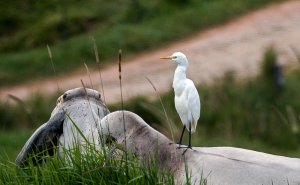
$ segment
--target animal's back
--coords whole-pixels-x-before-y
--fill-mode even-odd
[[[191,181],[197,183],[201,178],[205,178],[208,184],[242,185],[257,184],[289,184],[298,185],[300,182],[300,159],[273,155],[255,151],[245,149],[230,147],[194,147],[193,150],[186,151],[185,157],[188,159],[186,164],[188,165],[192,178]]]

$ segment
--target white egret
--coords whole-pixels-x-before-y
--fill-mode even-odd
[[[183,53],[179,52],[175,52],[171,56],[161,57],[159,58],[164,59],[169,59],[174,62],[178,64],[174,74],[173,85],[174,90],[175,94],[175,107],[184,126],[178,143],[180,149],[181,147],[183,135],[186,127],[189,132],[189,143],[187,148],[191,148],[191,134],[195,132],[198,120],[200,116],[200,98],[196,88],[192,80],[188,79],[186,76],[186,71],[188,66],[188,62],[187,58]]]

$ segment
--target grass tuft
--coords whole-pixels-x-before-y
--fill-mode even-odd
[[[12,163],[0,163],[0,184],[79,184],[123,184],[127,183],[134,184],[174,184],[173,176],[167,172],[162,172],[158,170],[155,164],[151,164],[143,166],[139,160],[130,155],[128,157],[128,162],[125,163],[124,158],[114,151],[99,152],[93,145],[88,145],[83,148],[87,151],[82,154],[81,149],[77,148],[70,150],[65,150],[65,158],[57,157],[58,156],[45,158],[44,163],[35,165],[31,163],[26,167],[23,168],[17,167]],[[124,173],[127,168],[130,172],[128,175]]]

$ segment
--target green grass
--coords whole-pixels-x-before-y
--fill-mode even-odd
[[[33,129],[28,129],[23,128],[25,129],[16,129],[12,131],[0,131],[0,146],[1,144],[0,151],[0,161],[14,161],[16,158],[17,154],[18,154],[25,143],[31,135],[33,133]]]
[[[94,0],[91,2],[68,0],[67,12],[68,17],[67,22],[61,18],[62,6],[61,1],[53,1],[55,2],[46,1],[45,3],[27,4],[23,1],[17,1],[13,3],[7,2],[3,6],[2,18],[0,20],[10,26],[0,27],[0,31],[4,33],[0,40],[0,76],[1,86],[7,86],[39,78],[52,76],[53,72],[46,47],[48,43],[51,47],[58,76],[82,66],[84,62],[90,65],[95,63],[91,35],[96,39],[100,53],[101,62],[113,61],[119,48],[122,48],[126,55],[148,49],[154,49],[160,47],[172,41],[183,38],[197,31],[203,30],[215,25],[221,24],[227,21],[250,11],[274,2],[284,1],[282,0],[245,0],[241,1],[231,0],[214,0],[208,1],[204,0],[200,1],[193,0],[179,1],[175,3],[172,1],[153,1],[149,2],[145,0],[117,1],[106,2]],[[13,11],[19,6],[18,14]],[[67,30],[67,36],[64,34],[66,28]]]
[[[94,146],[90,145],[84,147],[87,152],[82,154],[77,147],[73,150],[65,151],[65,157],[69,159],[69,160],[57,157],[46,158],[42,164],[34,165],[31,162],[27,167],[20,168],[11,163],[0,162],[0,184],[79,184],[156,184],[174,184],[173,175],[166,171],[159,171],[155,161],[143,165],[139,160],[130,155],[126,163],[123,156],[116,153],[116,151],[104,149],[102,153],[96,150]],[[128,169],[128,174],[125,174],[126,168]]]

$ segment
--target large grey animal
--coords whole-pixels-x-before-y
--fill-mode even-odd
[[[131,152],[143,159],[158,154],[158,164],[161,169],[167,169],[172,171],[178,184],[186,182],[186,176],[185,165],[187,165],[192,184],[198,184],[202,179],[206,179],[208,184],[221,185],[243,185],[274,184],[282,185],[286,184],[293,185],[300,185],[300,159],[273,155],[249,150],[231,147],[195,147],[191,150],[187,150],[183,156],[182,154],[186,149],[182,148],[178,149],[178,145],[172,142],[162,134],[152,128],[137,115],[133,113],[125,111],[117,111],[109,114],[101,120],[102,134],[106,134],[115,139],[118,143]],[[126,136],[124,133],[123,123],[126,127]],[[127,143],[125,147],[125,135]]]
[[[64,149],[70,149],[86,142],[86,138],[89,142],[93,142],[97,145],[100,140],[98,138],[97,127],[100,120],[110,112],[101,100],[101,96],[99,92],[88,88],[77,88],[68,91],[58,98],[56,106],[52,112],[49,120],[38,128],[32,135],[26,143],[16,159],[16,164],[20,166],[25,165],[29,156],[34,153],[41,155],[36,159],[39,160],[45,155],[54,155],[54,146],[58,148],[59,155],[64,156]],[[39,162],[38,160],[33,162]]]
[[[159,169],[164,170],[169,170],[174,174],[175,182],[179,184],[186,182],[186,175],[185,166],[188,166],[188,173],[191,177],[192,184],[198,184],[202,179],[206,179],[208,183],[216,185],[221,184],[236,185],[251,184],[279,184],[300,185],[300,159],[277,156],[259,152],[237,148],[229,147],[194,147],[193,150],[187,150],[183,156],[184,149],[177,149],[178,145],[169,140],[167,137],[150,127],[144,120],[134,113],[126,111],[119,111],[108,114],[108,110],[101,100],[98,92],[92,90],[79,88],[68,91],[58,99],[57,107],[53,110],[51,117],[48,122],[42,125],[29,139],[18,156],[16,162],[19,165],[25,165],[28,157],[31,153],[37,153],[45,149],[53,153],[52,143],[56,143],[59,147],[71,148],[76,144],[85,144],[77,129],[81,130],[84,136],[91,142],[97,142],[100,137],[107,138],[111,138],[121,146],[142,160],[147,160],[153,156],[157,156]],[[59,154],[63,156],[63,150],[58,150]],[[75,128],[74,123],[80,123]],[[126,132],[124,134],[124,124]]]

